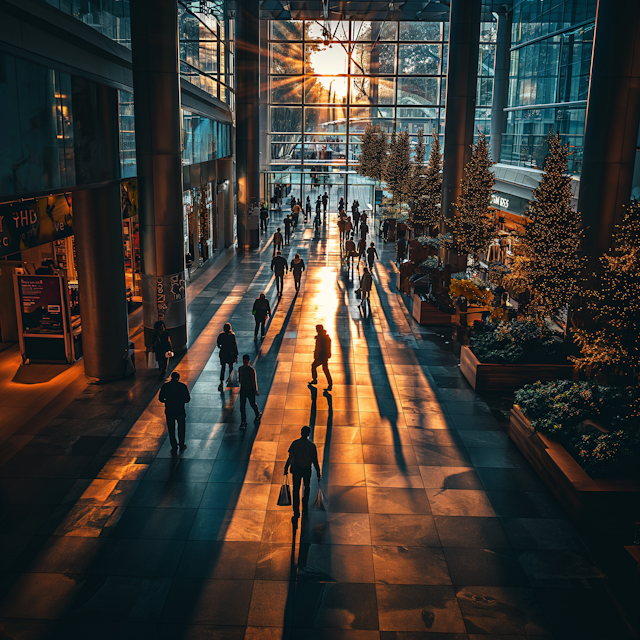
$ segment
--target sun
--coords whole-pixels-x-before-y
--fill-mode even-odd
[[[307,67],[310,72],[323,76],[317,79],[324,86],[326,90],[341,98],[347,95],[348,78],[344,77],[335,77],[336,74],[346,73],[346,53],[343,47],[337,44],[331,45],[320,45],[317,50],[311,51],[308,54]]]

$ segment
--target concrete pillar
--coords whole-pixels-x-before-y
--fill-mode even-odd
[[[630,200],[640,117],[640,3],[636,0],[598,0],[584,141],[584,151],[578,205],[585,228],[585,250],[589,256],[595,257],[605,252],[610,246],[612,231],[622,212],[622,205]]]
[[[454,204],[461,192],[464,165],[471,159],[471,146],[473,142],[477,83],[477,76],[481,7],[482,3],[477,0],[451,0],[450,9],[449,53],[447,76],[446,105],[444,139],[442,213],[445,218],[452,217],[455,213]]]
[[[259,243],[259,228],[249,229],[248,210],[260,203],[260,157],[259,153],[260,129],[259,104],[260,82],[259,78],[260,64],[260,40],[259,19],[260,11],[259,0],[244,0],[236,3],[235,45],[236,49],[236,151],[238,200],[237,205],[237,218],[238,248],[243,249],[257,247]]]
[[[129,340],[120,195],[120,183],[112,183],[106,186],[73,193],[73,221],[76,251],[82,325],[82,341],[85,371],[85,375],[92,380],[102,382],[119,379],[125,375]]]
[[[185,274],[185,256],[183,244],[183,223],[180,90],[178,66],[178,12],[176,0],[135,0],[131,5],[131,26],[138,188],[145,343],[150,346],[153,325],[158,320],[164,321],[176,352],[185,350],[187,341]]]
[[[511,35],[511,14],[505,6],[497,11],[497,22],[496,45],[494,67],[494,75],[490,132],[491,157],[494,162],[500,162],[502,135],[506,131],[507,119],[507,112],[503,110],[507,107],[508,99]]]

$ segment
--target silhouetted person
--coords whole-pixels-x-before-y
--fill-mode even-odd
[[[267,208],[263,205],[260,210],[260,225],[261,231],[267,231],[267,224],[269,217],[269,212]]]
[[[358,264],[361,261],[366,262],[366,239],[361,237],[358,242],[357,248],[358,258]]]
[[[305,264],[303,260],[299,255],[300,254],[295,254],[294,259],[291,261],[290,268],[293,275],[296,292],[300,290],[300,285],[302,274],[305,269]]]
[[[232,330],[230,323],[224,323],[223,332],[218,336],[217,345],[220,350],[219,354],[221,366],[220,381],[218,390],[223,392],[226,366],[229,365],[229,372],[233,367],[234,363],[238,361],[238,349],[235,335]]]
[[[254,368],[250,366],[250,357],[247,353],[243,357],[243,365],[239,367],[238,371],[240,387],[239,397],[241,418],[240,430],[246,429],[246,401],[248,401],[254,412],[255,416],[254,422],[258,424],[262,415],[258,408],[255,398],[259,395],[258,390],[256,373]]]
[[[291,443],[288,451],[289,453],[284,469],[285,476],[291,468],[292,476],[293,494],[292,498],[293,514],[293,519],[298,519],[300,516],[300,484],[302,479],[304,485],[303,509],[307,507],[310,495],[310,484],[312,465],[315,467],[318,480],[320,481],[321,475],[318,460],[316,444],[308,440],[310,433],[310,429],[307,425],[301,428],[301,437]]]
[[[261,293],[254,303],[252,312],[254,316],[255,324],[254,341],[257,341],[258,331],[259,327],[261,330],[261,337],[265,338],[265,326],[266,320],[271,314],[270,304],[264,293]]]
[[[371,242],[369,247],[367,250],[367,258],[369,270],[372,270],[375,259],[378,259],[378,255],[373,242]]]
[[[398,264],[404,260],[405,255],[407,247],[407,242],[404,236],[399,238],[396,244],[396,263]]]
[[[348,267],[353,264],[353,258],[358,255],[355,243],[351,235],[347,241],[346,240],[345,247],[345,261]]]
[[[155,355],[160,371],[160,377],[164,379],[168,365],[169,359],[166,354],[173,351],[170,337],[166,330],[165,322],[161,321],[157,321],[154,325],[154,329],[152,339],[152,344],[151,348]]]
[[[370,303],[369,299],[373,281],[371,274],[367,268],[365,267],[363,271],[363,274],[360,280],[361,300],[359,306],[366,307],[366,302],[369,302],[369,306],[370,308]]]
[[[328,383],[327,391],[332,389],[332,378],[328,366],[328,361],[331,357],[331,340],[324,329],[323,325],[316,325],[317,334],[315,338],[314,360],[311,366],[312,380],[309,384],[317,384],[317,368],[321,365]]]
[[[284,241],[287,246],[290,242],[291,230],[293,223],[292,217],[288,216],[283,220],[284,230]],[[297,203],[295,206],[298,207]]]
[[[329,199],[327,192],[325,191],[322,197],[323,211],[323,217],[327,218],[326,217],[327,208]]]
[[[282,235],[280,232],[280,227],[278,227],[273,235],[273,255],[275,256],[277,251],[282,250],[282,242],[283,244]]]
[[[275,275],[277,292],[279,297],[281,297],[283,292],[283,284],[285,272],[288,272],[288,265],[287,260],[283,257],[279,250],[276,255],[272,260],[271,269]]]
[[[358,208],[356,207],[354,212],[353,213],[353,217],[354,231],[356,235],[358,231],[358,227],[360,220],[360,213]]]
[[[54,263],[52,259],[45,259],[41,261],[41,266],[35,270],[35,275],[55,275],[56,273],[54,267]]]
[[[369,231],[369,227],[365,220],[364,219],[364,214],[360,223],[360,237],[366,240],[367,235]]]
[[[165,405],[165,416],[172,453],[178,451],[178,443],[181,450],[185,450],[187,446],[185,443],[186,417],[185,404],[190,402],[190,395],[186,385],[180,382],[180,374],[177,372],[172,372],[170,381],[163,384],[160,390],[159,397],[159,401]],[[176,421],[178,428],[178,441],[176,441],[176,436],[175,431]]]

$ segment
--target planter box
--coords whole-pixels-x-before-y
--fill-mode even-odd
[[[512,406],[509,430],[509,436],[527,459],[547,486],[574,520],[583,523],[607,524],[611,520],[622,522],[636,520],[640,507],[640,480],[592,479],[571,456],[562,445],[549,439],[543,434],[533,432],[529,421],[517,405]]]
[[[457,307],[455,317],[451,320],[457,324],[471,327],[476,320],[481,321],[484,313],[491,310],[487,307],[473,306],[469,305],[467,311],[463,312]]]
[[[422,299],[420,295],[416,294],[413,294],[412,299],[412,316],[422,325],[436,325],[451,324],[451,315],[441,311],[431,303]]]
[[[478,360],[468,346],[463,346],[460,355],[460,370],[472,387],[476,390],[507,390],[520,388],[525,384],[537,381],[550,381],[560,379],[571,379],[573,374],[573,365],[517,364],[501,364],[483,363]]]

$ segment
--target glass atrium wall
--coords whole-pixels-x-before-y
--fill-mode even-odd
[[[513,12],[511,62],[507,132],[503,136],[501,159],[504,163],[541,169],[547,152],[546,138],[551,128],[560,133],[573,152],[569,158],[569,172],[580,173],[596,8],[597,0],[545,0],[533,3],[528,0],[515,0]]]
[[[178,0],[180,42],[180,73],[182,78],[230,106],[234,110],[234,94],[233,75],[234,71],[233,22],[226,18],[226,0]],[[79,20],[127,48],[131,48],[130,19],[130,0],[45,0],[49,4]]]
[[[355,170],[360,150],[361,137],[368,122],[378,124],[388,131],[407,129],[415,145],[419,128],[424,131],[428,148],[433,129],[443,138],[448,50],[448,22],[376,22],[342,21],[330,22],[331,38],[324,37],[323,23],[315,21],[271,21],[269,27],[269,197],[279,193],[284,200],[292,195],[305,200],[308,195],[313,202],[324,191],[328,192],[334,206],[340,197],[350,200],[359,199],[362,209],[372,204],[374,196],[372,181],[357,175]],[[476,119],[477,126],[488,133],[493,85],[495,42],[495,23],[482,23]]]

